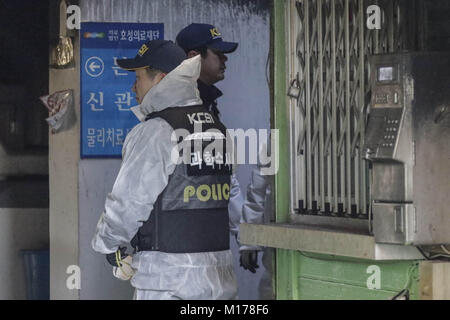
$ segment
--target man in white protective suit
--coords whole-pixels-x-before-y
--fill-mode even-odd
[[[231,149],[227,143],[226,129],[217,117],[202,106],[197,87],[197,81],[201,68],[200,56],[185,60],[186,56],[183,50],[170,41],[154,40],[142,45],[134,59],[120,59],[116,61],[121,68],[136,72],[136,81],[132,88],[140,105],[132,110],[142,122],[135,126],[126,137],[122,153],[122,164],[111,193],[107,196],[104,210],[98,223],[92,243],[93,250],[105,254],[121,278],[130,278],[135,291],[134,298],[139,300],[174,299],[237,299],[237,285],[231,252],[229,248],[230,232],[237,233],[238,227],[229,219],[228,206],[233,200],[236,180],[232,178]],[[125,246],[130,243],[135,252],[131,257],[127,255]],[[210,148],[211,141],[220,142],[223,148]]]

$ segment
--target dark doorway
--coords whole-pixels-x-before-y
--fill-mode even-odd
[[[48,116],[46,108],[40,101],[39,97],[48,94],[49,28],[49,1],[45,0],[36,1],[32,0],[0,0],[0,155],[0,208],[48,207],[48,164],[48,133],[48,126],[45,120]]]

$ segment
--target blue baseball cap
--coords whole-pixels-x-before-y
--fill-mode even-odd
[[[166,73],[170,72],[174,69],[186,59],[186,53],[178,46],[171,41],[167,40],[153,40],[147,42],[141,46],[135,58],[125,59],[117,59],[117,64],[122,68],[130,71],[134,71],[141,68],[146,68],[148,67],[160,70]]]
[[[230,53],[236,50],[238,43],[232,42],[227,42],[223,41],[221,34],[215,26],[207,24],[192,23],[183,29],[179,32],[176,38],[176,43],[187,52],[190,50],[198,48],[205,46],[211,48],[221,51],[223,53]]]

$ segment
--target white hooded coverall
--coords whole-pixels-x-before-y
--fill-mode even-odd
[[[176,164],[171,158],[171,154],[177,144],[176,139],[172,139],[173,128],[164,120],[156,118],[137,124],[126,137],[122,152],[122,164],[111,193],[107,195],[104,211],[99,220],[92,243],[92,248],[99,253],[106,254],[115,252],[119,246],[127,246],[142,225],[149,217],[158,196],[166,187],[169,177],[174,171]],[[136,288],[134,298],[150,300],[165,299],[237,299],[237,286],[231,250],[214,252],[186,253],[167,253],[156,251],[141,251],[133,255],[132,266],[136,271],[130,283]],[[134,112],[141,121],[151,112],[160,111],[169,107],[182,107],[202,104],[197,88],[197,79],[200,73],[200,55],[186,60],[148,91],[139,107]],[[239,197],[238,183],[233,174],[231,181],[230,204],[229,208],[233,208],[233,201]],[[230,231],[237,235],[239,219],[234,212],[230,212]]]

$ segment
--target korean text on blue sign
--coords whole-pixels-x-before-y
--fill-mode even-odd
[[[116,60],[124,58],[134,58],[141,45],[147,41],[164,38],[163,23],[81,23],[81,63],[80,67],[81,71],[81,157],[120,157],[123,143],[127,134],[139,121],[130,109],[138,104],[131,89],[135,79],[135,73],[124,70],[118,67]]]

